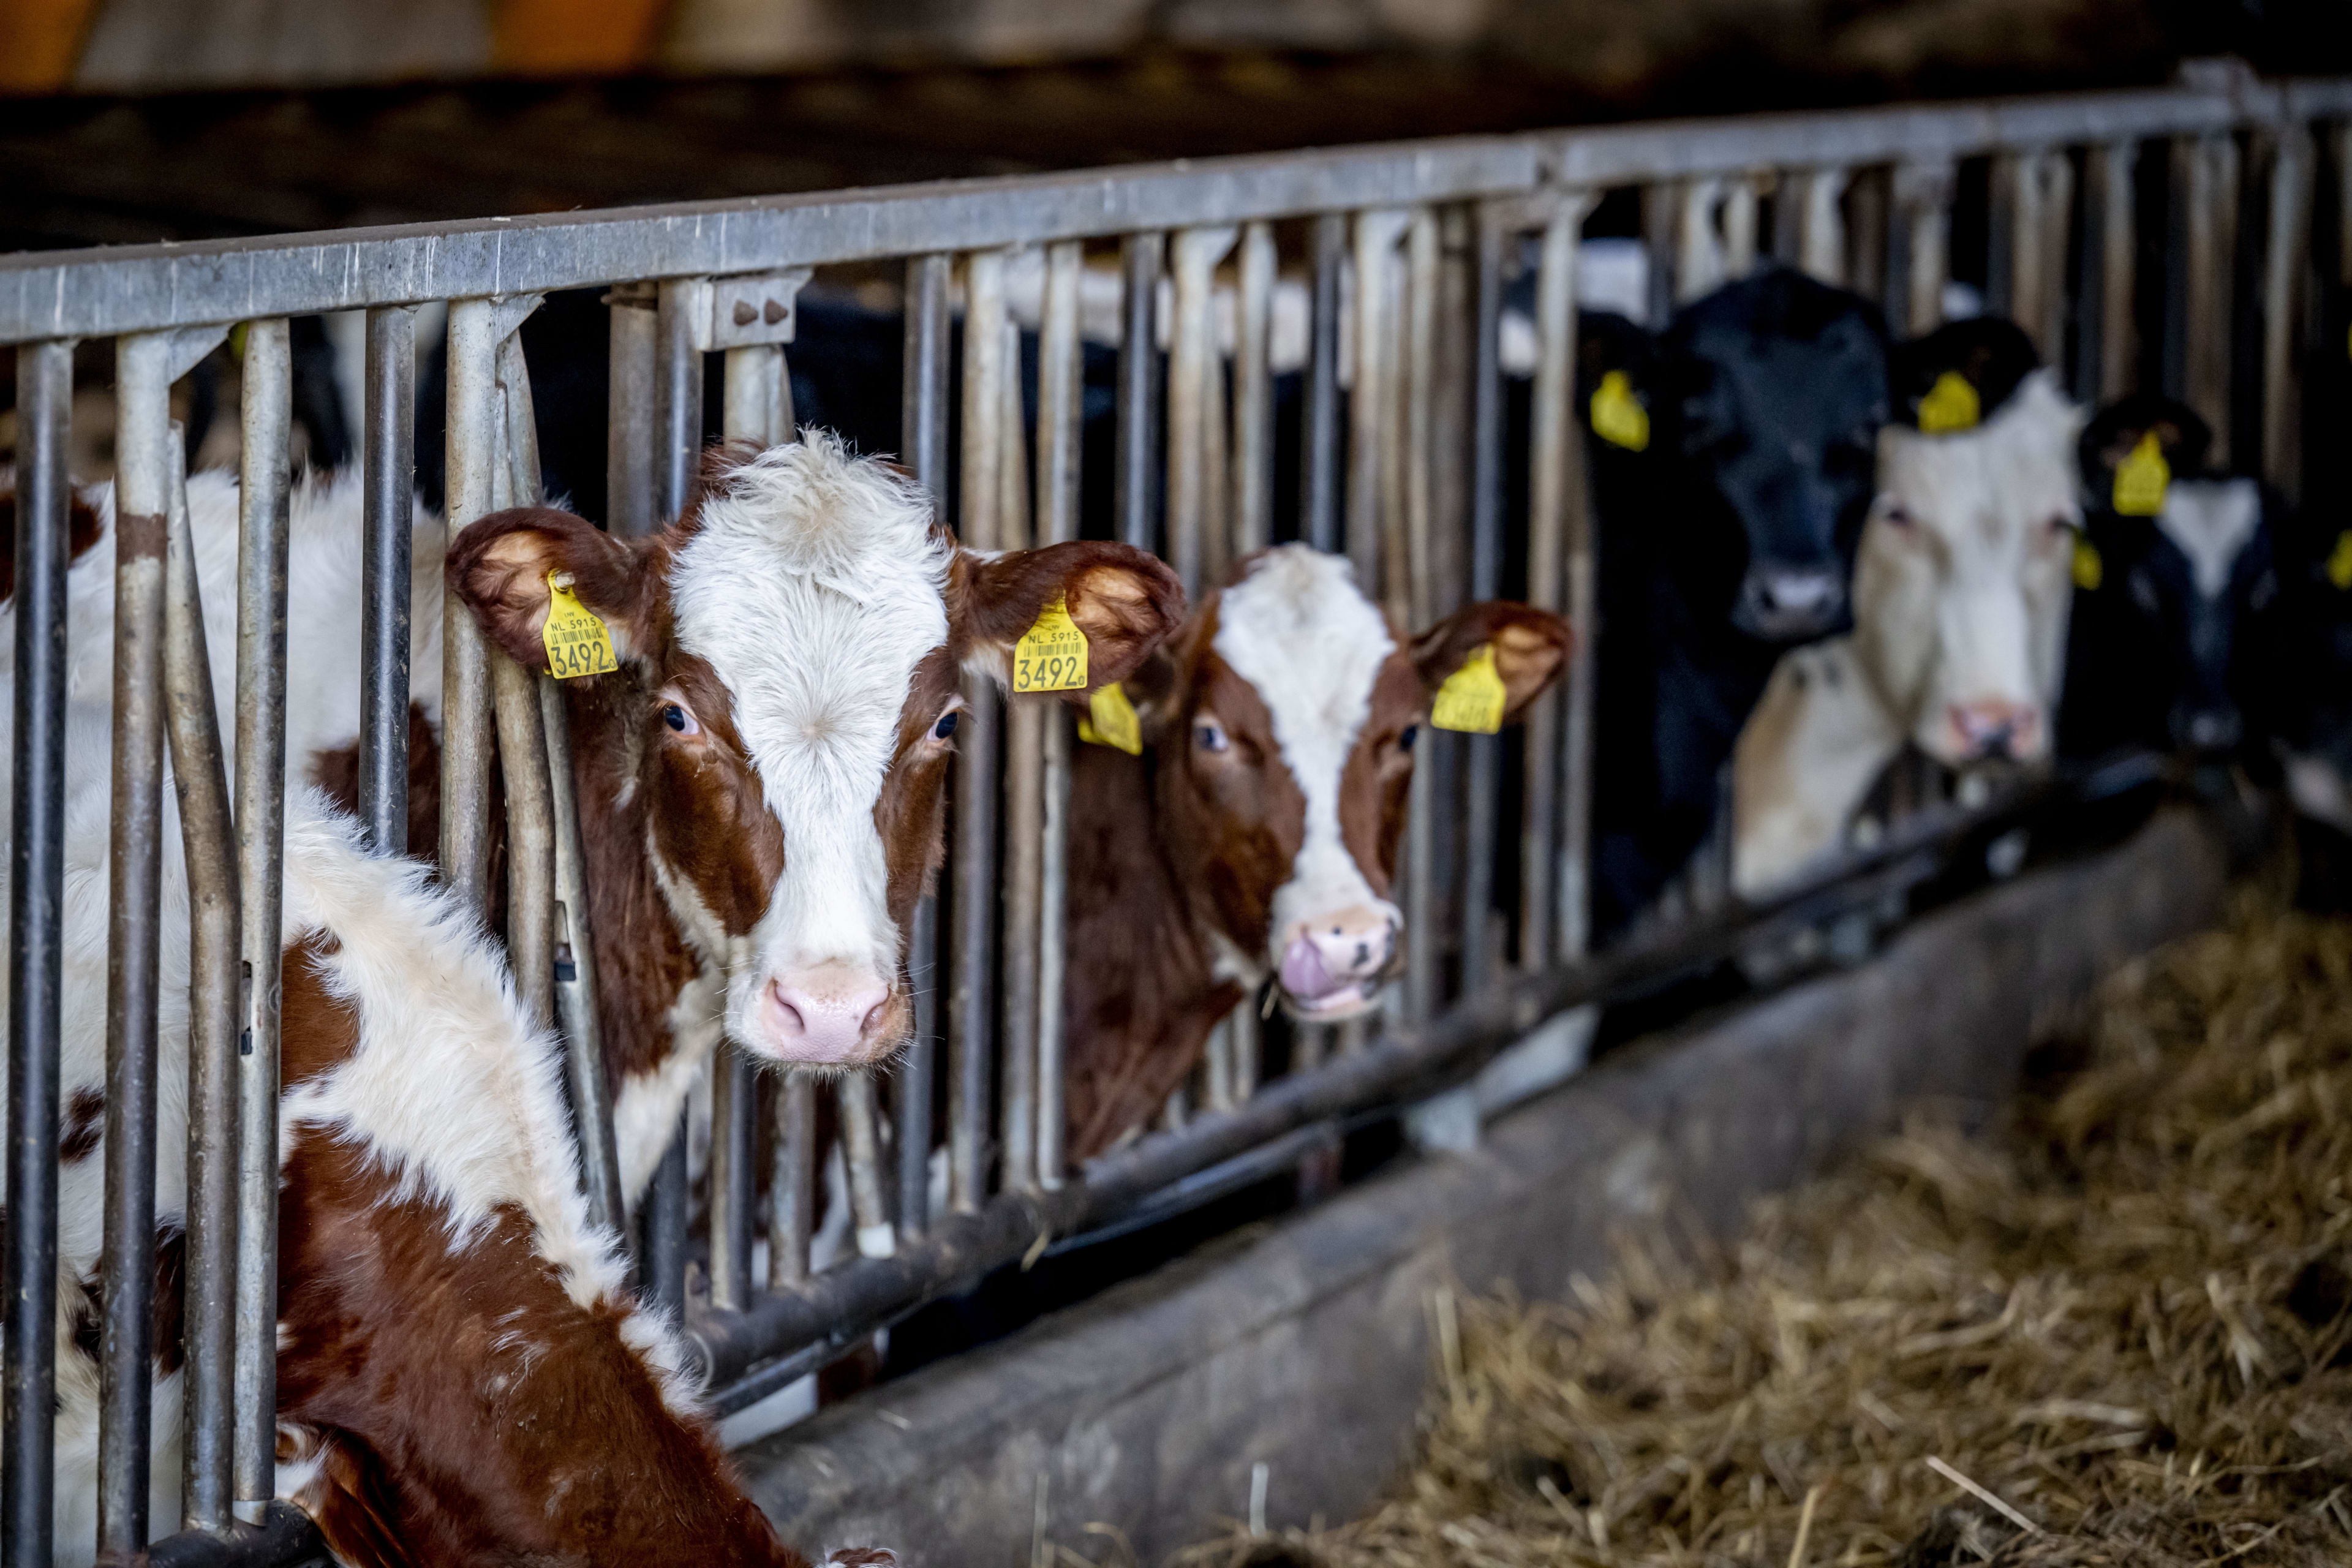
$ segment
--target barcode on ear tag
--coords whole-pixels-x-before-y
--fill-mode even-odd
[[[1480,646],[1461,667],[1442,684],[1433,704],[1431,722],[1439,729],[1475,733],[1493,733],[1499,731],[1507,700],[1507,689],[1496,667],[1493,644]]]
[[[1139,755],[1142,749],[1139,719],[1130,700],[1125,695],[1119,682],[1109,682],[1091,694],[1088,700],[1088,713],[1078,720],[1078,737],[1087,743],[1113,747],[1132,755]]]
[[[2171,473],[2157,435],[2152,431],[2145,435],[2116,468],[2111,498],[2116,513],[2127,516],[2155,516],[2161,513]]]
[[[1016,643],[1013,650],[1012,690],[1017,694],[1084,689],[1087,681],[1087,642],[1068,615],[1065,597],[1057,595],[1046,605],[1030,629]]]
[[[2104,576],[2103,558],[2097,549],[2086,539],[2078,534],[2074,544],[2072,568],[2073,580],[2077,589],[2093,593],[2100,588]]]
[[[545,576],[549,591],[549,612],[541,632],[551,674],[561,680],[610,673],[618,667],[614,648],[607,626],[576,598],[572,574],[552,570]]]
[[[1981,417],[1980,397],[1975,386],[1958,372],[1945,371],[1918,404],[1918,428],[1925,434],[1935,435],[1962,432],[1976,427]]]
[[[1623,370],[1605,373],[1590,403],[1591,424],[1594,433],[1613,445],[1637,453],[1645,450],[1650,439],[1649,414],[1634,395],[1629,377]]]

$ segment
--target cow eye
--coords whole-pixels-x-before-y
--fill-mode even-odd
[[[1230,749],[1230,740],[1221,724],[1212,721],[1202,721],[1195,725],[1194,735],[1196,744],[1202,751],[1213,753],[1223,753]]]
[[[662,710],[662,720],[671,731],[686,735],[699,734],[700,727],[693,714],[681,703],[672,701],[664,703]]]
[[[931,733],[934,738],[942,741],[950,740],[956,733],[961,711],[952,710],[940,715],[932,729]]]
[[[1892,526],[1901,529],[1907,529],[1913,525],[1915,519],[1906,510],[1898,505],[1889,505],[1881,514],[1884,520]]]
[[[1410,752],[1412,749],[1418,734],[1419,725],[1408,725],[1400,732],[1397,742],[1401,750]]]

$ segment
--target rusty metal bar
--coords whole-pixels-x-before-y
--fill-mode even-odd
[[[11,1563],[45,1563],[52,1559],[60,1070],[69,503],[68,442],[74,344],[53,341],[19,348],[16,357],[16,520],[13,605],[15,620],[6,1126],[10,1222],[5,1236],[5,1337],[0,1337],[0,1552]]]
[[[2310,229],[2313,192],[2313,147],[2308,129],[2294,122],[2278,130],[2273,141],[2263,282],[2263,474],[2293,502],[2301,491],[2301,412],[2299,350],[2305,339],[2304,301],[2305,279],[2310,264]]]
[[[231,1523],[233,1483],[239,959],[236,848],[182,461],[184,445],[175,445],[171,471],[163,655],[169,752],[179,811],[190,908],[187,1114],[185,1145],[184,1370],[182,1528],[218,1531]]]
[[[235,1394],[234,1512],[245,1523],[257,1523],[276,1495],[275,1442],[280,972],[287,668],[286,644],[291,399],[290,340],[285,320],[250,321],[244,349],[237,620],[235,815],[239,853],[241,1001]]]
[[[1114,511],[1116,537],[1139,549],[1157,550],[1160,366],[1155,324],[1158,285],[1162,268],[1164,236],[1157,231],[1128,235],[1122,248],[1123,287],[1115,457]]]
[[[359,815],[369,841],[381,854],[408,853],[408,816],[412,551],[415,500],[415,310],[397,306],[371,310],[366,317],[365,402],[361,411],[363,510],[361,723],[359,740]]]

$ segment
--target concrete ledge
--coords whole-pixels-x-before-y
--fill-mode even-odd
[[[739,1453],[751,1493],[798,1546],[887,1542],[913,1568],[1026,1564],[1042,1492],[1048,1535],[1077,1548],[1087,1522],[1115,1524],[1148,1563],[1244,1514],[1254,1464],[1270,1467],[1267,1516],[1276,1526],[1360,1512],[1408,1458],[1428,1366],[1426,1300],[1440,1284],[1558,1296],[1573,1272],[1605,1267],[1610,1233],[1676,1212],[1724,1229],[1756,1194],[1789,1184],[1895,1123],[1905,1108],[1928,1100],[1990,1109],[2010,1093],[2023,1056],[2119,962],[2217,920],[2227,883],[2223,847],[2194,816],[2174,811],[2120,847],[1989,890],[1909,927],[1872,962],[1641,1045],[1493,1124],[1475,1152],[1418,1160],[1279,1225],[1229,1239],[977,1352],[926,1370]]]

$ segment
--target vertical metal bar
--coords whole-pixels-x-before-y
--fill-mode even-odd
[[[938,505],[944,501],[948,474],[948,379],[950,372],[949,286],[952,258],[937,254],[914,258],[908,262],[902,391],[901,457]],[[915,1037],[901,1057],[898,1084],[898,1225],[909,1240],[922,1235],[929,1226],[929,1164],[933,1142],[933,1094],[939,1036],[939,905],[937,892],[927,892],[917,906],[908,949],[908,981],[914,995]],[[807,1159],[814,1142],[813,1130],[795,1145]],[[795,1173],[803,1191],[814,1180],[812,1166]],[[798,1114],[781,1101],[794,1091],[789,1084],[780,1100],[780,1117]],[[814,1104],[804,1085],[799,1091],[808,1107]],[[780,1147],[779,1162],[793,1157]]]
[[[654,298],[648,286],[634,285],[616,289],[610,294],[607,486],[606,519],[614,533],[635,538],[652,531],[657,522],[655,478],[656,321]]]
[[[967,679],[964,698],[973,721],[959,740],[953,784],[955,845],[950,1024],[950,1202],[958,1212],[975,1212],[984,1195],[992,1083],[997,795],[996,719],[1001,707],[992,680]],[[1000,252],[978,252],[967,259],[960,534],[965,546],[987,551],[998,548],[999,469],[1003,456],[1003,258]]]
[[[2040,159],[2040,207],[2036,227],[2039,300],[2036,333],[2047,363],[2062,366],[2065,356],[2068,311],[2067,268],[2075,210],[2074,165],[2063,148],[2046,151]]]
[[[1395,355],[1393,253],[1409,219],[1403,212],[1372,209],[1356,215],[1353,230],[1353,372],[1349,398],[1349,471],[1347,493],[1347,549],[1361,590],[1377,600],[1384,598],[1382,548],[1388,488],[1383,483],[1390,449],[1384,440],[1391,425],[1385,405],[1393,396],[1390,371]]]
[[[1004,816],[1005,847],[1002,889],[1002,1103],[1003,1184],[1007,1190],[1034,1190],[1039,1068],[1035,1037],[1041,982],[1038,942],[1042,934],[1045,804],[1044,746],[1053,700],[1033,700],[1005,704]],[[1031,542],[1018,331],[1009,321],[1001,331],[1006,345],[1000,369],[1001,455],[997,547],[1007,550],[1026,549]]]
[[[2110,400],[2127,394],[2136,384],[2138,355],[2134,294],[2136,279],[2135,169],[2138,149],[2136,142],[2122,140],[2093,147],[2091,178],[2097,203],[2097,354],[2090,363],[2097,367],[2097,382],[2087,390],[2093,403]]]
[[[1488,203],[1476,209],[1469,575],[1469,597],[1475,602],[1492,599],[1498,593],[1502,553],[1504,408],[1499,339],[1507,249],[1515,238],[1499,204]],[[1464,992],[1475,993],[1496,967],[1492,939],[1496,836],[1503,760],[1500,736],[1470,735],[1466,738],[1466,794],[1461,943]]]
[[[1895,220],[1892,236],[1897,255],[1891,259],[1889,284],[1903,290],[1897,313],[1906,331],[1915,335],[1930,331],[1943,321],[1943,291],[1948,278],[1949,208],[1954,180],[1954,167],[1947,162],[1900,164],[1895,174]]]
[[[235,837],[180,449],[173,454],[166,566],[164,675],[170,757],[179,807],[191,912],[186,1149],[183,1529],[222,1531],[231,1521],[236,1242],[238,908]]]
[[[703,350],[709,296],[707,279],[676,278],[660,283],[656,324],[654,491],[656,522],[665,525],[678,519],[691,498],[700,451],[703,416]]]
[[[1055,708],[1045,713],[1042,740],[1043,784],[1037,973],[1035,1173],[1039,1185],[1050,1190],[1062,1184],[1066,1158],[1066,1044],[1065,1005],[1071,727],[1068,718]],[[1048,545],[1075,539],[1078,533],[1084,395],[1079,302],[1084,255],[1078,242],[1064,242],[1049,247],[1040,340],[1036,476],[1038,543]]]
[[[381,853],[401,856],[408,852],[408,802],[412,538],[415,498],[415,308],[389,307],[370,310],[366,319],[365,403],[362,411],[363,520],[361,725],[359,742],[359,816],[370,842]]]
[[[235,753],[242,998],[237,1219],[235,1512],[243,1522],[257,1522],[276,1493],[276,1366],[280,975],[287,664],[286,652],[291,370],[288,324],[277,319],[249,322],[244,349]]]
[[[1597,550],[1581,426],[1568,408],[1548,415],[1558,421],[1559,484],[1547,502],[1558,508],[1566,584],[1565,614],[1579,645],[1563,679],[1564,732],[1558,849],[1557,916],[1553,952],[1564,960],[1581,956],[1589,947],[1591,825],[1593,806],[1597,697],[1591,652],[1597,633]],[[1575,383],[1576,331],[1574,268],[1581,224],[1593,200],[1587,193],[1566,198],[1568,233],[1562,255],[1571,276],[1543,298],[1566,314],[1564,324],[1541,327],[1543,353],[1564,353],[1567,361],[1556,377],[1538,384],[1572,395]]]
[[[1156,231],[1128,236],[1122,248],[1124,287],[1119,362],[1114,509],[1118,538],[1139,549],[1156,551],[1158,499],[1155,456],[1159,439],[1159,354],[1155,324],[1158,285],[1162,267],[1164,237]]]
[[[1303,472],[1301,535],[1317,550],[1336,553],[1341,547],[1340,521],[1341,401],[1339,369],[1341,324],[1341,282],[1348,246],[1348,218],[1342,214],[1323,214],[1316,219],[1313,233],[1313,292]]]
[[[2298,349],[2304,337],[2303,287],[2309,263],[2313,149],[2307,126],[2291,121],[2278,130],[2273,149],[2263,282],[2263,473],[2292,502],[2301,491],[2301,432]]]
[[[1830,166],[1809,170],[1797,177],[1794,216],[1798,226],[1797,260],[1801,269],[1822,282],[1842,287],[1846,281],[1846,241],[1841,202],[1850,174],[1843,167]]]
[[[1720,219],[1724,275],[1727,281],[1746,276],[1755,266],[1760,195],[1759,177],[1752,175],[1737,176],[1726,182]]]
[[[136,1552],[147,1544],[152,1318],[163,714],[163,624],[167,513],[175,432],[169,416],[172,336],[168,331],[120,339],[117,380],[117,494],[108,972],[104,1222],[97,1539],[100,1554]]]
[[[888,1258],[895,1252],[895,1237],[881,1180],[881,1152],[874,1080],[871,1073],[860,1071],[845,1075],[838,1082],[838,1102],[856,1243],[861,1258]]]
[[[488,647],[471,611],[457,595],[444,597],[443,737],[439,862],[442,879],[459,898],[478,910],[484,906],[488,871],[488,810],[493,723]],[[447,394],[446,458],[448,529],[453,535],[493,510],[499,468],[496,307],[490,300],[454,300],[449,309],[446,359]]]
[[[1423,207],[1412,214],[1406,235],[1404,416],[1399,435],[1405,471],[1404,495],[1406,631],[1412,634],[1432,626],[1437,618],[1434,543],[1437,342],[1439,305],[1440,232],[1436,212]],[[1417,1024],[1434,1015],[1441,984],[1436,854],[1438,777],[1433,743],[1419,753],[1409,794],[1403,896],[1406,927],[1405,1017]]]
[[[688,1164],[688,1123],[687,1112],[682,1109],[664,1155],[656,1166],[642,1205],[644,1237],[640,1268],[644,1294],[654,1304],[670,1313],[674,1321],[683,1316],[686,1296],[690,1190]]]
[[[508,958],[519,997],[537,1027],[552,1026],[555,1013],[554,824],[536,676],[497,647],[487,647],[507,814]],[[539,477],[531,396],[520,338],[510,334],[498,345],[495,359],[498,405],[494,419],[502,447],[491,487],[496,504],[527,504],[538,499]]]
[[[2207,421],[2212,432],[2211,462],[2225,468],[2231,462],[2233,268],[2237,218],[2239,163],[2235,139],[2229,132],[2215,132],[2184,141],[2179,146],[2186,156],[2186,288],[2182,370],[2182,399]]]
[[[748,1064],[732,1041],[720,1041],[712,1065],[712,1138],[709,1159],[709,1275],[711,1305],[722,1310],[741,1310],[751,1303],[752,1279],[751,1257],[753,1162],[752,1080]]]
[[[628,1237],[597,1007],[596,963],[566,701],[561,683],[542,675],[537,681],[553,824],[554,919],[554,994],[557,1019],[564,1042],[574,1126],[592,1222]]]
[[[796,1283],[809,1277],[817,1176],[814,1153],[816,1132],[814,1081],[804,1072],[786,1071],[779,1084],[776,1097],[777,1133],[772,1171],[769,1283],[772,1289]],[[902,1223],[907,1181],[901,1172]]]
[[[1190,599],[1202,591],[1210,488],[1214,481],[1208,460],[1208,383],[1218,359],[1213,338],[1213,295],[1214,269],[1235,239],[1234,228],[1181,230],[1175,238],[1173,264],[1173,315],[1169,374],[1167,512],[1168,555]]]
[[[766,447],[789,440],[791,421],[784,351],[781,344],[757,344],[728,350],[726,353],[722,435],[728,441],[749,440]]]
[[[2042,269],[2042,153],[2037,149],[2005,153],[1994,161],[1996,219],[1991,241],[1993,278],[1989,279],[1987,306],[1996,313],[2006,314],[2024,331],[2046,363],[2052,350],[2042,334],[2043,283]],[[2005,273],[2006,299],[1999,285]]]
[[[0,1339],[0,1555],[16,1563],[47,1563],[52,1557],[60,1011],[69,524],[68,426],[72,391],[72,342],[54,342],[17,347],[12,796],[6,1133],[9,1223],[5,1232],[5,1339]]]
[[[1265,549],[1271,542],[1274,431],[1274,392],[1271,367],[1272,309],[1276,279],[1277,254],[1271,224],[1254,221],[1242,233],[1234,385],[1234,460],[1233,549],[1237,559]]]
[[[1718,177],[1693,176],[1679,182],[1679,199],[1663,195],[1662,205],[1671,201],[1677,216],[1675,232],[1675,299],[1678,307],[1713,291],[1726,279],[1727,266],[1717,215],[1723,199],[1725,182]]]

